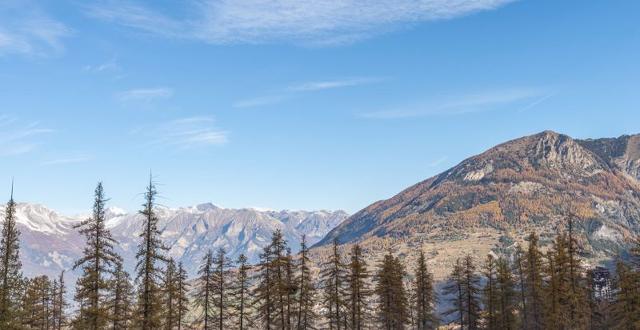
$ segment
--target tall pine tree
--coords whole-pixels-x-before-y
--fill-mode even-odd
[[[154,209],[157,192],[151,176],[145,195],[145,202],[142,209],[139,213],[143,216],[143,230],[140,235],[141,241],[138,247],[136,268],[137,272],[136,280],[138,284],[137,315],[138,328],[145,330],[157,329],[161,327],[162,320],[161,315],[161,309],[162,305],[160,285],[162,278],[162,271],[161,264],[168,262],[163,252],[167,249],[163,244],[160,237],[161,233],[158,227],[158,218]]]
[[[497,267],[495,258],[490,253],[486,259],[483,269],[484,276],[486,280],[486,283],[483,290],[484,296],[483,302],[484,304],[484,316],[486,329],[492,330],[499,329],[498,314],[499,296],[497,290]]]
[[[104,328],[108,320],[108,311],[105,305],[104,296],[109,287],[108,278],[114,271],[114,267],[122,261],[114,250],[115,241],[106,227],[105,206],[107,200],[104,195],[103,184],[99,182],[95,190],[93,213],[92,217],[75,226],[86,239],[86,245],[83,251],[83,256],[75,262],[73,269],[82,268],[82,274],[77,283],[75,297],[82,309],[79,314],[80,318],[76,323],[86,329],[94,330]]]
[[[378,301],[377,312],[377,319],[380,329],[393,330],[399,330],[404,329],[409,320],[408,299],[404,285],[405,270],[403,265],[399,258],[395,257],[387,252],[378,268],[375,278],[375,292]]]
[[[316,289],[310,268],[309,249],[306,242],[306,236],[303,236],[300,248],[300,257],[298,267],[298,273],[296,279],[298,291],[296,302],[297,307],[296,314],[296,329],[299,330],[315,329],[315,324],[317,321],[318,316],[314,309]]]
[[[12,183],[10,199],[6,206],[5,215],[0,238],[0,328],[5,329],[16,328],[19,322],[20,294],[20,288],[22,284],[21,262],[19,255],[19,240],[20,234],[16,224],[15,214],[16,210],[16,204],[13,198],[13,183]]]
[[[528,247],[526,252],[524,272],[524,296],[527,307],[526,311],[529,315],[523,316],[523,328],[530,330],[540,330],[544,329],[544,314],[545,308],[543,274],[543,255],[539,248],[539,240],[536,233],[532,232],[528,238]]]
[[[177,303],[178,305],[178,271],[176,267],[175,261],[173,258],[169,258],[163,279],[163,310],[162,314],[164,319],[163,324],[163,329],[170,330],[177,328],[178,318],[177,316],[178,312]]]
[[[132,325],[132,309],[134,306],[133,299],[134,293],[129,274],[124,270],[121,263],[116,266],[116,269],[110,283],[110,289],[108,299],[109,303],[108,308],[109,308],[110,322],[109,328],[115,330],[124,330],[129,329]]]
[[[233,266],[231,260],[226,256],[226,252],[223,248],[219,248],[213,257],[212,264],[212,284],[213,304],[216,321],[215,328],[222,330],[230,326],[224,321],[231,318],[229,317],[232,306],[230,298],[232,290],[231,291],[230,268]]]
[[[337,242],[333,241],[332,254],[330,255],[329,260],[321,265],[320,279],[323,290],[323,295],[322,304],[325,310],[325,317],[327,320],[327,327],[331,330],[340,330],[346,328],[347,310],[345,295],[345,288],[347,283],[345,266],[340,255]]]
[[[204,330],[213,329],[216,320],[214,316],[213,303],[214,294],[213,293],[214,289],[213,276],[214,269],[213,260],[213,253],[210,249],[204,256],[198,272],[198,276],[195,287],[195,294],[194,305],[200,310],[200,314],[196,321],[197,325]]]
[[[370,293],[368,285],[369,274],[367,270],[367,266],[363,254],[362,249],[359,244],[354,244],[351,251],[350,262],[348,265],[348,304],[350,324],[350,329],[360,330],[366,327],[368,316],[368,310],[367,306]]]
[[[247,257],[242,253],[237,260],[237,265],[233,295],[234,301],[233,307],[236,318],[236,325],[238,330],[245,330],[253,327],[253,319],[250,307],[250,299],[251,295],[250,288],[250,279],[249,275],[250,267],[247,262]]]
[[[66,317],[66,311],[68,304],[66,301],[66,295],[67,291],[64,280],[64,271],[62,271],[58,279],[54,281],[54,288],[52,292],[53,311],[52,330],[61,330],[65,327],[67,322]]]
[[[177,329],[180,330],[182,329],[186,322],[186,317],[189,310],[189,299],[188,295],[190,286],[188,282],[188,275],[186,270],[184,267],[182,262],[178,263],[176,282],[177,290]]]
[[[425,255],[421,248],[414,272],[413,293],[413,306],[415,318],[415,325],[417,330],[428,330],[435,329],[438,324],[437,316],[435,314],[436,297],[433,285],[433,275],[429,272]]]

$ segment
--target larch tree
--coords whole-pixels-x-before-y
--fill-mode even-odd
[[[17,227],[15,218],[16,208],[16,204],[13,198],[13,182],[9,201],[6,206],[4,219],[0,240],[0,328],[5,328],[9,329],[17,326],[20,321],[20,290],[23,281],[21,269],[22,266],[19,255],[19,247],[20,233]]]
[[[524,293],[527,315],[522,317],[527,322],[523,322],[523,327],[528,330],[540,330],[544,329],[544,315],[545,307],[543,275],[544,264],[543,261],[544,257],[539,248],[539,240],[536,233],[532,232],[528,237],[528,247],[526,252],[524,272]]]
[[[509,330],[515,330],[517,327],[516,317],[517,309],[517,300],[513,272],[508,261],[502,257],[497,260],[496,266],[496,295],[498,298],[497,303],[497,323],[496,329]]]
[[[291,308],[291,291],[294,284],[289,270],[291,266],[291,258],[288,254],[287,244],[280,229],[273,232],[270,244],[265,247],[263,252],[260,256],[260,262],[258,266],[257,280],[257,284],[253,291],[254,295],[254,307],[257,313],[257,319],[264,329],[289,329],[292,324],[293,311]]]
[[[64,270],[60,274],[58,279],[54,281],[54,284],[52,292],[52,301],[53,311],[52,330],[61,330],[65,327],[67,322],[66,317],[66,311],[68,304],[65,297],[67,292],[64,279]]]
[[[463,260],[462,265],[462,284],[464,295],[464,302],[465,310],[464,308],[466,323],[469,330],[473,330],[478,329],[480,308],[479,296],[480,294],[480,278],[477,273],[475,264],[471,255],[467,255]]]
[[[177,328],[178,318],[177,316],[178,312],[177,307],[178,299],[177,270],[174,258],[169,258],[166,269],[164,273],[163,280],[163,319],[164,317],[163,328],[167,330],[171,330]]]
[[[327,321],[327,327],[331,330],[340,330],[346,328],[347,313],[346,298],[346,286],[347,282],[346,275],[346,267],[343,262],[338,249],[338,244],[334,240],[332,248],[332,253],[327,261],[321,265],[320,280],[323,291],[323,295],[322,304],[325,310],[325,317]]]
[[[245,330],[253,327],[253,318],[250,312],[251,297],[250,286],[250,280],[249,273],[251,268],[245,255],[241,253],[236,262],[237,266],[234,286],[233,291],[233,298],[234,302],[233,307],[236,320],[236,325],[238,330]]]
[[[443,294],[449,297],[448,301],[452,307],[444,312],[444,316],[454,316],[460,327],[460,329],[466,329],[465,316],[465,304],[463,282],[463,267],[460,259],[457,259],[451,273],[448,277],[447,282],[443,289]]]
[[[413,307],[415,318],[415,325],[417,330],[428,330],[435,329],[438,325],[438,320],[435,314],[436,297],[433,285],[433,276],[429,271],[427,265],[427,261],[424,253],[421,248],[414,272],[413,291]]]
[[[519,309],[519,315],[521,319],[521,324],[525,325],[531,323],[528,319],[530,314],[529,307],[527,303],[526,269],[526,258],[525,253],[521,246],[517,245],[514,257],[514,265],[513,269],[515,276],[513,280],[517,282],[518,290],[518,304],[516,305]]]
[[[377,298],[377,321],[380,329],[393,330],[399,330],[404,329],[409,320],[408,297],[404,285],[405,270],[403,265],[399,258],[387,253],[378,267],[375,277],[375,286],[374,291]]]
[[[232,292],[230,275],[231,273],[232,262],[226,255],[224,248],[219,248],[213,257],[212,262],[212,273],[211,275],[213,300],[212,301],[216,322],[215,328],[222,330],[230,326],[230,324],[226,324],[225,320],[230,319],[232,304],[230,297]]]
[[[197,325],[204,330],[213,329],[216,320],[214,316],[213,303],[213,293],[214,289],[213,276],[214,269],[213,260],[213,253],[210,249],[204,256],[198,272],[198,277],[195,285],[194,304],[199,310],[200,314],[196,321]]]
[[[24,312],[22,316],[22,325],[29,329],[50,329],[52,324],[51,293],[51,282],[47,276],[39,276],[29,280],[27,286],[23,302],[23,308]]]
[[[266,245],[260,256],[260,261],[257,267],[257,274],[255,280],[257,283],[252,292],[253,297],[252,306],[256,311],[256,324],[261,324],[261,328],[268,330],[273,329],[274,323],[273,315],[275,309],[274,305],[275,299],[275,291],[272,284],[273,283],[272,256],[272,245]]]
[[[110,289],[108,299],[109,303],[108,307],[110,312],[110,323],[109,328],[113,330],[124,330],[129,329],[132,325],[132,309],[134,305],[133,299],[134,293],[133,285],[131,283],[130,276],[123,268],[123,266],[120,262],[116,267],[113,277],[110,282]]]
[[[291,316],[289,306],[289,297],[292,284],[291,279],[288,273],[288,267],[290,267],[290,257],[288,251],[287,243],[280,230],[276,230],[273,234],[269,249],[271,252],[271,273],[273,277],[271,282],[273,286],[274,299],[273,303],[275,315],[274,319],[273,317],[275,328],[284,330],[289,328],[291,324]]]
[[[299,257],[297,276],[295,280],[297,284],[298,290],[296,300],[296,324],[295,329],[300,330],[315,329],[315,323],[317,322],[318,316],[314,309],[315,301],[316,289],[310,268],[309,249],[306,242],[306,236],[303,235],[300,248],[300,259]]]
[[[121,258],[114,250],[115,241],[105,225],[106,219],[105,213],[107,200],[104,194],[103,185],[99,182],[95,190],[92,217],[83,221],[74,227],[86,238],[86,245],[83,251],[83,256],[75,262],[73,269],[81,268],[82,274],[77,282],[75,299],[83,310],[79,313],[80,318],[76,323],[86,329],[94,330],[104,328],[108,320],[108,311],[105,305],[104,295],[109,288],[108,277],[113,274],[115,266],[121,262]]]
[[[161,315],[162,302],[160,284],[162,280],[162,271],[161,264],[167,263],[167,259],[164,254],[167,249],[161,241],[161,233],[158,227],[158,218],[155,212],[155,200],[157,196],[157,191],[155,185],[151,177],[145,195],[145,202],[142,209],[139,213],[143,216],[143,229],[140,235],[141,240],[139,244],[136,256],[137,261],[136,268],[136,280],[138,284],[137,315],[138,328],[145,330],[157,329],[161,327],[162,320]]]
[[[490,253],[487,257],[483,266],[483,274],[486,281],[483,291],[483,296],[484,312],[483,318],[485,321],[485,328],[491,330],[499,329],[498,326],[498,313],[499,297],[496,286],[497,286],[497,266],[495,258]]]
[[[612,329],[629,330],[633,330],[640,329],[640,289],[639,274],[622,261],[618,260],[616,264],[616,279],[614,300],[611,307]]]
[[[177,311],[177,329],[180,330],[182,329],[186,322],[186,317],[189,310],[189,299],[188,295],[190,288],[188,281],[188,275],[186,270],[184,267],[182,262],[179,261],[176,275],[177,291],[177,301],[176,305]]]
[[[358,244],[354,244],[351,251],[350,260],[348,267],[348,284],[347,288],[348,296],[348,304],[350,325],[350,329],[360,330],[366,327],[368,319],[368,310],[367,306],[369,302],[370,290],[368,283],[369,275],[366,262],[365,262],[361,246]]]

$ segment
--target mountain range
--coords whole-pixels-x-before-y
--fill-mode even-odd
[[[162,239],[169,249],[168,255],[184,263],[186,269],[194,275],[203,256],[210,249],[225,248],[234,260],[242,253],[246,254],[250,262],[256,262],[263,247],[269,243],[272,232],[280,228],[289,243],[293,253],[297,252],[303,235],[305,234],[310,245],[320,240],[328,231],[349,216],[344,211],[265,211],[253,209],[233,209],[221,208],[211,204],[200,204],[192,207],[175,208],[157,207],[156,211],[160,219],[159,227],[162,231]],[[64,216],[42,205],[25,203],[18,203],[16,213],[18,227],[21,232],[21,258],[25,275],[30,276],[42,274],[54,276],[64,269],[69,270],[80,256],[85,243],[84,237],[80,236],[74,226],[87,216]],[[137,213],[128,213],[112,206],[106,213],[107,218],[106,225],[117,242],[116,251],[123,256],[126,268],[130,273],[134,269],[138,238],[142,228],[142,217]],[[5,210],[3,206],[0,211],[0,222],[3,221]]]
[[[382,255],[374,251],[390,250],[412,257],[417,249],[423,249],[427,252],[432,270],[441,278],[448,273],[456,259],[468,253],[480,258],[491,252],[496,253],[513,250],[517,242],[523,242],[530,232],[535,231],[541,236],[541,243],[548,245],[556,234],[566,229],[570,218],[574,220],[582,255],[590,262],[597,263],[606,261],[624,251],[630,239],[640,232],[640,135],[627,135],[616,138],[579,140],[550,130],[504,143],[463,161],[449,170],[414,185],[386,200],[379,201],[358,212],[332,230],[316,245],[315,250],[322,252],[333,241],[343,244],[359,243],[373,255]]]
[[[254,263],[275,229],[281,228],[294,254],[298,249],[302,235],[306,235],[317,263],[323,259],[331,243],[335,241],[347,248],[350,244],[359,243],[373,260],[389,250],[401,255],[410,263],[417,250],[423,249],[436,279],[442,279],[450,270],[456,259],[468,253],[480,258],[489,253],[511,253],[533,230],[539,234],[541,244],[548,247],[557,233],[567,230],[569,219],[573,219],[582,256],[590,263],[603,263],[625,251],[631,239],[640,233],[640,135],[627,135],[616,138],[592,139],[576,139],[551,131],[546,131],[506,142],[465,160],[448,170],[414,185],[386,200],[378,201],[349,217],[344,211],[262,211],[254,209],[227,209],[208,204],[173,209],[164,207],[157,208],[163,240],[170,248],[169,255],[183,262],[192,276],[204,253],[209,249],[224,247],[233,259],[243,252]],[[72,227],[84,217],[67,217],[38,204],[19,204],[17,214],[19,227],[22,232],[22,258],[26,275],[45,274],[54,275],[63,269],[68,269],[80,255],[85,240]],[[142,220],[138,214],[110,208],[107,213],[107,225],[119,243],[117,249],[124,257],[126,268],[132,271]]]

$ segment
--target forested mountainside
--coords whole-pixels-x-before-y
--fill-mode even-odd
[[[579,140],[550,130],[501,144],[481,154],[467,159],[451,169],[408,188],[390,199],[377,202],[356,213],[333,230],[315,246],[325,247],[335,240],[341,244],[359,242],[365,247],[376,250],[391,248],[403,252],[422,247],[431,254],[430,260],[437,274],[445,274],[453,265],[454,260],[468,250],[481,257],[492,250],[509,249],[516,242],[521,242],[532,231],[539,232],[543,246],[548,244],[558,232],[565,229],[568,218],[575,218],[576,238],[583,254],[589,262],[598,262],[609,258],[628,246],[630,238],[640,230],[640,135],[624,136],[614,138]]]

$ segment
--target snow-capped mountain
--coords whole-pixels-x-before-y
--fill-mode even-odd
[[[156,211],[159,216],[163,240],[170,249],[168,254],[177,260],[182,261],[187,269],[194,274],[203,255],[210,249],[225,248],[233,260],[242,253],[246,254],[251,262],[257,261],[260,251],[269,242],[272,231],[281,229],[289,243],[292,253],[297,252],[303,235],[306,235],[309,245],[316,243],[330,230],[347,218],[347,214],[342,211],[263,211],[249,208],[245,209],[225,209],[208,203],[190,207],[176,208],[157,207]],[[25,275],[30,276],[41,274],[54,276],[64,269],[70,269],[81,254],[85,243],[83,237],[72,227],[87,216],[64,216],[41,205],[36,204],[18,203],[17,208],[17,221],[21,234],[21,258]],[[142,217],[136,212],[130,213],[118,208],[112,207],[107,210],[107,225],[118,242],[117,250],[124,257],[126,270],[133,271],[138,239],[142,227]],[[0,207],[0,224],[4,219],[5,206]]]

